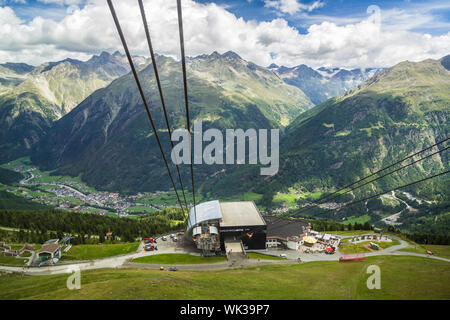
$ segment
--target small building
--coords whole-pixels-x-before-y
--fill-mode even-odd
[[[219,225],[221,237],[221,248],[225,247],[224,241],[229,239],[232,240],[241,240],[243,245],[244,249],[265,249],[266,243],[266,223],[253,201],[242,201],[238,202],[221,202],[220,207],[223,215]]]
[[[47,264],[56,264],[59,260],[61,257],[61,246],[55,243],[51,244],[45,245],[36,252],[36,256],[38,263],[38,265]]]
[[[264,219],[267,225],[267,233],[266,248],[272,248],[281,247],[290,249],[297,250],[302,243],[303,238],[309,231],[311,227],[309,223],[305,221],[301,220],[297,220],[285,219],[274,216],[265,216]]]
[[[185,233],[185,237],[192,240],[198,248],[202,250],[204,255],[208,255],[210,252],[219,251],[226,251],[227,243],[232,247],[234,242],[241,243],[242,250],[253,249],[264,249],[266,244],[266,224],[258,209],[253,201],[227,202],[221,202],[215,200],[199,204],[190,210],[187,229]]]

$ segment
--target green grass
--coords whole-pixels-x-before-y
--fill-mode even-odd
[[[250,192],[245,192],[247,193],[240,194],[234,197],[222,199],[225,201],[257,201],[261,199],[263,195],[258,193]]]
[[[209,263],[222,262],[226,261],[226,257],[217,257],[215,256],[211,257],[207,257],[197,256],[186,254],[156,254],[152,255],[138,258],[132,260],[132,262],[140,263],[161,264],[190,264]]]
[[[141,269],[109,269],[85,271],[81,272],[81,290],[68,290],[66,286],[67,275],[33,276],[7,275],[0,277],[0,299],[183,299],[251,299],[372,299],[448,299],[450,295],[450,263],[425,258],[401,256],[379,257],[368,257],[366,261],[345,263],[333,262],[318,262],[290,265],[272,265],[268,266],[215,271],[180,271],[175,272]],[[366,283],[368,278],[367,269],[369,265],[378,265],[381,270],[381,289],[368,290]]]
[[[4,253],[0,253],[0,264],[13,265],[23,265],[29,260],[27,259],[12,257],[7,257],[2,254]]]
[[[68,254],[63,254],[62,260],[89,260],[103,258],[135,252],[138,248],[139,242],[134,242],[132,243],[111,244],[107,244],[89,245],[75,245],[66,253]]]
[[[297,201],[300,199],[306,199],[313,200],[313,201],[317,200],[322,196],[322,192],[306,192],[293,188],[288,188],[289,193],[284,193],[280,192],[274,195],[273,200],[273,202],[278,203],[282,203],[290,207],[294,207],[297,205]]]
[[[316,200],[317,200],[322,196],[323,192],[319,192],[321,191],[317,192],[305,192],[304,195],[315,201]]]
[[[158,211],[155,209],[150,207],[144,206],[132,206],[126,209],[126,210],[130,212],[137,212],[148,213]]]
[[[346,136],[350,134],[351,132],[352,131],[345,130],[343,131],[337,132],[335,135],[335,137]]]
[[[23,248],[25,244],[17,243],[12,243],[14,244],[8,243],[7,243],[11,248],[13,250],[19,250]],[[36,250],[40,249],[42,246],[42,244],[31,244]],[[18,233],[19,230],[20,229],[16,229]]]
[[[383,205],[393,207],[395,207],[401,204],[400,203],[398,200],[390,198],[384,197],[380,197],[381,201],[382,201]]]
[[[267,255],[258,253],[254,253],[250,252],[251,253],[247,253],[247,257],[251,259],[256,259],[273,260],[287,260],[285,259],[280,257]]]
[[[137,203],[147,204],[160,205],[174,205],[178,203],[177,198],[175,192],[171,191],[165,193],[157,195],[148,195],[137,200]],[[187,202],[193,202],[193,199],[192,194],[186,193],[186,198]],[[196,194],[196,201],[200,203],[202,199],[203,198],[201,194]]]
[[[450,246],[448,245],[416,245],[413,247],[405,248],[398,251],[411,252],[425,254],[426,254],[427,249],[428,250],[432,251],[435,256],[443,257],[444,258],[450,259]]]
[[[359,224],[363,224],[368,221],[370,221],[371,217],[367,214],[360,216],[357,217],[353,216],[348,217],[345,221],[342,222],[345,224],[353,224],[357,223]]]
[[[141,218],[140,215],[129,214],[129,215],[124,218],[133,219],[139,219]]]
[[[377,125],[371,125],[373,126],[366,128],[362,128],[358,130],[363,131],[365,131],[367,133],[368,137],[371,137],[372,133],[372,130],[377,129],[382,129],[385,127],[380,123],[382,122],[378,122]]]
[[[279,193],[275,195],[273,199],[274,202],[282,202],[289,206],[294,206],[298,203],[296,202],[300,197],[300,195],[298,194],[291,194],[283,193]]]
[[[346,238],[341,241],[341,246],[340,244],[339,250],[341,253],[345,253],[347,254],[352,253],[369,252],[373,252],[365,247],[365,245],[368,245],[372,242],[376,243],[380,248],[385,249],[392,246],[400,244],[401,243],[397,240],[392,240],[392,242],[386,241],[380,241],[382,242],[375,241],[366,241],[360,242],[356,244],[351,244],[350,242],[351,238]]]
[[[370,230],[349,230],[347,231],[324,231],[324,233],[332,234],[337,235],[345,236],[360,235],[369,234],[373,234],[374,232]]]

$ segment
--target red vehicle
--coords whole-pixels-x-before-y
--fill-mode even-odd
[[[144,242],[147,243],[152,243],[156,241],[152,238],[150,237],[148,238],[144,238]]]
[[[427,250],[426,253],[430,255],[433,255],[433,252],[429,250]]]
[[[325,253],[328,254],[334,254],[335,252],[335,250],[333,248],[329,247],[327,247]]]
[[[156,249],[156,247],[152,244],[150,245],[145,246],[145,251],[152,251]]]

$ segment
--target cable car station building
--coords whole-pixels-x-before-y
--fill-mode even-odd
[[[187,229],[185,234],[187,238],[191,238],[204,255],[211,255],[218,251],[222,251],[229,252],[233,250],[262,249],[266,249],[266,223],[253,201],[227,202],[221,202],[215,200],[199,204],[190,210]]]

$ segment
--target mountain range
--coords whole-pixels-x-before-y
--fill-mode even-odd
[[[45,63],[39,66],[35,67],[20,63],[6,63],[0,65],[0,161],[10,160],[29,153],[33,145],[39,141],[47,132],[54,122],[69,112],[94,91],[107,85],[114,79],[129,72],[130,68],[125,57],[118,52],[111,54],[104,52],[98,56],[94,56],[86,62],[72,59],[66,59],[61,61]],[[139,63],[145,62],[144,58],[139,57],[135,60]]]
[[[298,66],[292,67],[278,66],[272,63],[268,68],[277,72],[284,81],[301,89],[311,100],[315,104],[319,104],[330,98],[343,94],[346,91],[355,87],[384,69],[382,68],[372,68],[362,69],[360,68],[348,70],[336,67],[332,68],[321,67],[316,70],[303,64]]]
[[[82,174],[85,180],[96,187],[122,191],[159,190],[168,188],[168,180],[163,178],[167,175],[147,119],[141,98],[132,75],[128,74],[115,80],[108,86],[93,93],[77,107],[57,122],[37,146],[31,159],[46,169],[58,168],[58,173],[73,175]],[[221,129],[232,128],[283,128],[300,114],[313,106],[310,100],[301,90],[282,81],[277,74],[267,69],[246,61],[234,53],[228,52],[222,55],[215,52],[209,55],[202,55],[188,60],[188,74],[190,115],[192,122],[202,120],[204,128],[212,127]],[[172,128],[185,128],[185,117],[181,69],[179,63],[170,57],[158,56],[157,62]],[[164,143],[168,151],[169,144],[152,65],[147,63],[138,73],[146,93],[154,119]],[[213,166],[206,166],[198,170],[199,180],[204,175],[212,174]]]
[[[45,63],[36,67],[21,63],[5,63],[0,65],[0,163],[29,154],[32,148],[48,131],[54,122],[69,112],[96,90],[106,87],[111,81],[128,73],[130,69],[125,56],[117,52],[113,54],[104,52],[86,61],[81,61],[68,58],[61,61]],[[190,69],[198,78],[206,80],[211,87],[218,90],[231,101],[239,103],[256,103],[266,118],[284,127],[303,110],[303,106],[321,103],[329,97],[338,95],[350,88],[354,87],[380,70],[376,69],[360,70],[362,69],[348,70],[337,68],[328,69],[323,67],[315,70],[304,65],[292,68],[272,66],[265,68],[244,60],[235,53],[230,51],[222,55],[216,52],[187,59]],[[265,91],[266,86],[289,88],[284,83],[294,86],[300,89],[304,94],[297,107],[278,104],[280,94],[292,94],[281,90]],[[137,66],[149,63],[148,59],[136,55],[134,59]],[[269,84],[258,81],[259,77],[265,77]],[[302,94],[297,90],[295,94]]]

